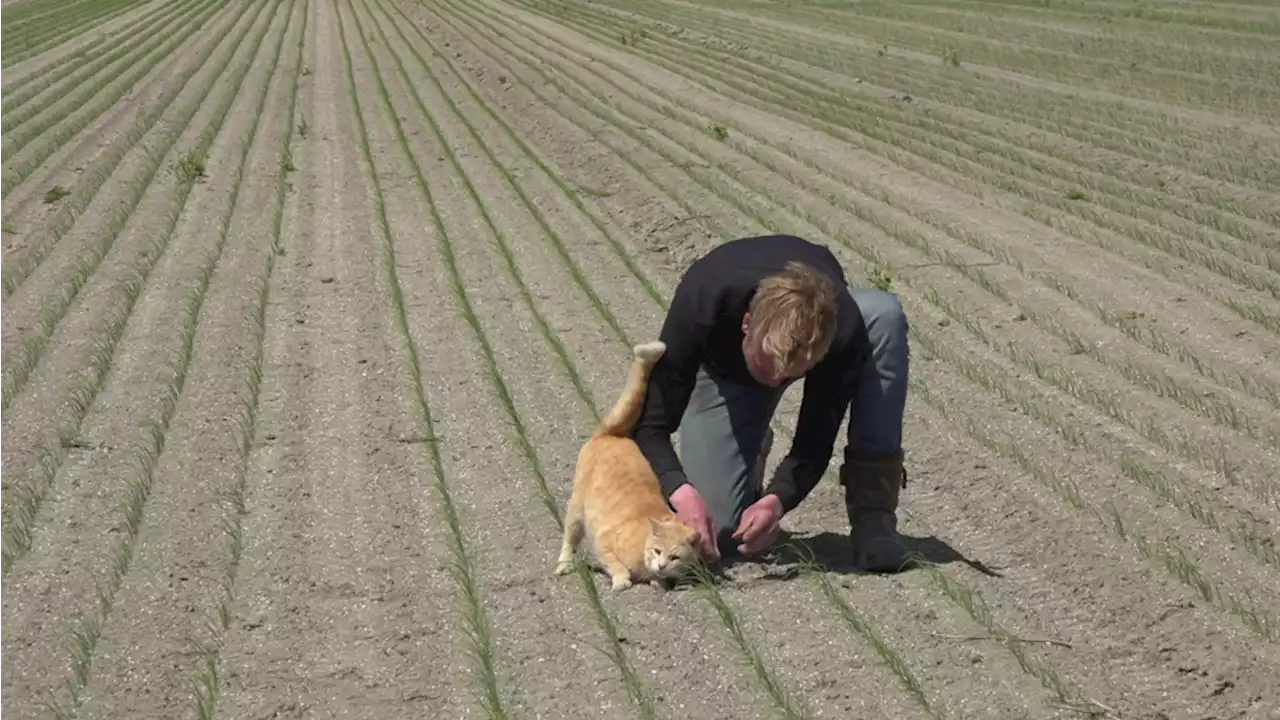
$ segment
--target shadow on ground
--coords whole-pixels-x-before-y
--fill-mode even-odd
[[[753,576],[751,582],[768,580],[785,581],[799,577],[804,559],[826,572],[847,575],[874,575],[907,572],[921,567],[920,563],[911,563],[897,571],[886,573],[865,570],[853,565],[848,535],[832,532],[821,532],[808,535],[793,534],[783,530],[772,548],[756,555],[744,556],[735,553],[723,558],[711,573],[719,579],[737,579],[735,570],[752,570],[745,573]],[[989,577],[1001,577],[1000,573],[979,560],[969,558],[946,542],[935,536],[919,537],[903,535],[926,565],[943,565],[960,562]]]
[[[882,572],[869,571],[853,565],[849,538],[845,533],[821,532],[808,535],[799,535],[783,530],[771,548],[760,553],[745,556],[733,551],[711,567],[704,566],[705,572],[700,576],[716,585],[727,583],[740,587],[771,581],[788,581],[799,577],[806,562],[824,572],[845,575],[874,575],[895,574],[921,568],[921,563],[912,563],[896,571]],[[960,562],[989,577],[1002,577],[1001,573],[979,560],[969,558],[937,536],[918,537],[904,534],[904,538],[913,548],[925,565],[937,566]],[[669,590],[690,590],[697,586],[699,572],[695,571],[675,580]],[[609,574],[594,561],[590,566],[592,572],[607,580]]]

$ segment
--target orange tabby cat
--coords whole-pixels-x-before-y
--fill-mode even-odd
[[[669,589],[671,582],[696,555],[694,531],[668,508],[655,473],[629,434],[641,411],[649,374],[666,349],[665,343],[657,341],[633,346],[633,362],[623,391],[613,408],[580,451],[565,519],[563,539],[555,573],[562,575],[572,571],[572,557],[586,533],[590,532],[595,556],[611,577],[613,591],[627,589],[636,581],[647,581],[656,588]]]

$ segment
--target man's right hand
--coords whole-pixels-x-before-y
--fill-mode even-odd
[[[720,558],[716,536],[715,527],[706,504],[692,483],[685,483],[675,490],[670,497],[670,502],[680,520],[692,527],[698,535],[695,544],[704,559],[710,563],[717,562]]]

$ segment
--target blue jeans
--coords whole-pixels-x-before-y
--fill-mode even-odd
[[[744,510],[757,500],[763,487],[764,469],[774,436],[769,424],[787,385],[777,388],[752,388],[709,375],[701,368],[679,429],[681,462],[691,483],[706,502],[716,529],[721,552],[730,555],[737,544],[731,539]],[[845,453],[850,455],[895,453],[900,450],[909,371],[908,321],[897,296],[875,288],[848,288],[863,315],[870,352],[869,361],[860,371],[857,395],[850,405]]]

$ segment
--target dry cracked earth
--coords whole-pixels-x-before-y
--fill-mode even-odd
[[[3,709],[9,718],[1015,718],[1280,718],[1280,143],[1280,8],[1263,0],[819,2],[815,0],[17,0],[3,4]],[[855,574],[841,558],[846,521],[833,471],[784,525],[820,565],[768,554],[677,592],[609,592],[603,576],[551,574],[575,452],[622,385],[632,344],[654,338],[681,268],[717,242],[763,232],[793,232],[830,245],[854,282],[886,286],[901,297],[912,321],[912,380],[905,439],[910,478],[900,515],[905,532],[929,539],[931,565],[893,576]],[[800,386],[783,401],[772,463],[786,450]]]

